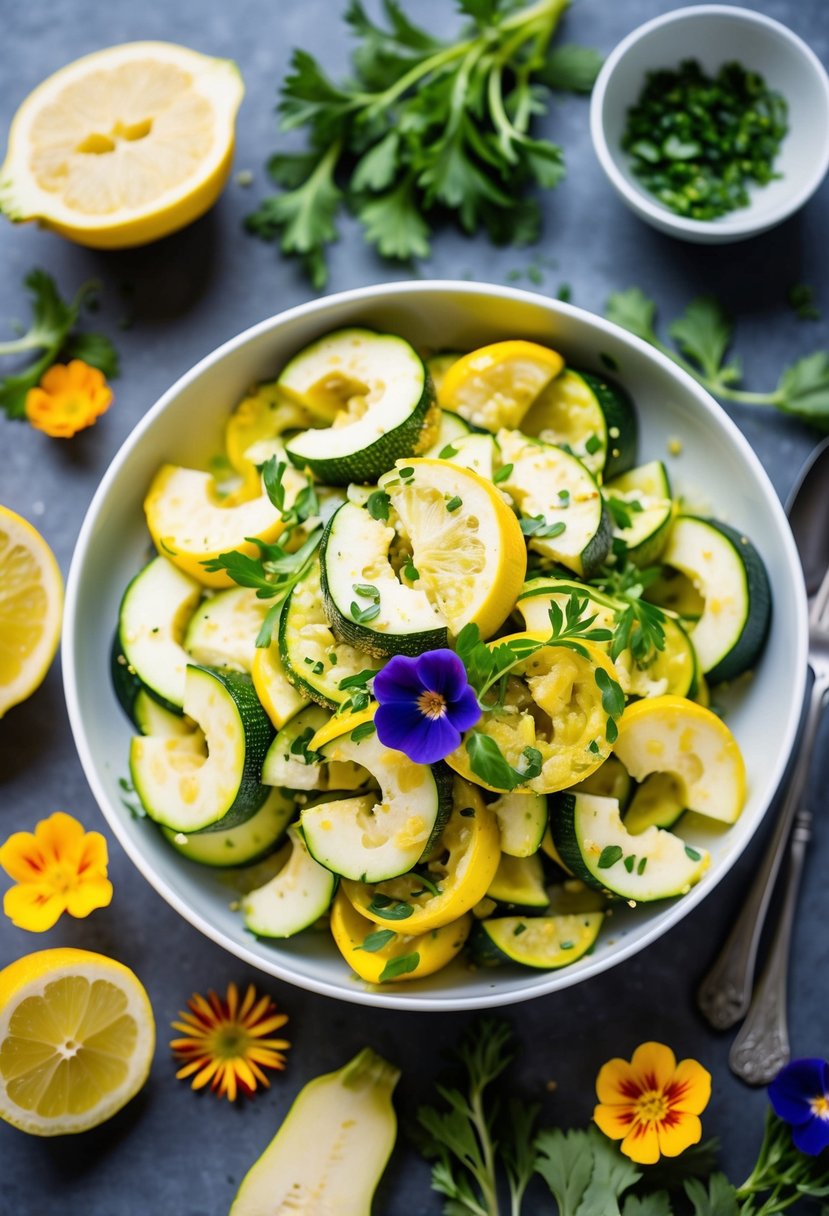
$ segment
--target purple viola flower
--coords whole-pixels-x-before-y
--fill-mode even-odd
[[[379,703],[374,719],[379,740],[386,747],[401,751],[416,763],[430,764],[442,759],[460,746],[461,734],[476,724],[482,715],[475,693],[469,684],[463,663],[451,649],[435,649],[414,658],[395,655],[374,679],[374,695]]]
[[[774,1112],[792,1127],[792,1137],[795,1147],[806,1155],[815,1156],[829,1146],[829,1062],[814,1058],[801,1058],[793,1061],[781,1069],[768,1088],[769,1098]]]

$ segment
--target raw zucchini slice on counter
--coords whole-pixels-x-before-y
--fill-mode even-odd
[[[219,823],[223,828],[235,827],[255,814],[270,793],[260,780],[262,763],[274,730],[257,700],[249,675],[188,665],[185,681],[184,711],[201,730],[186,737],[134,736],[130,752],[130,770],[133,784],[150,819],[187,835]]]
[[[335,897],[331,910],[330,929],[336,945],[346,962],[361,979],[371,983],[383,983],[414,980],[431,975],[451,962],[464,946],[472,927],[472,914],[468,913],[447,925],[419,934],[407,934],[404,922],[381,929],[374,921],[362,916],[340,889]]]
[[[628,706],[619,724],[619,736],[615,747],[616,754],[634,780],[642,782],[652,773],[669,773],[680,781],[684,807],[721,822],[732,824],[739,816],[744,805],[746,777],[744,761],[737,742],[726,724],[711,711],[684,698],[666,696],[646,699]]]
[[[157,556],[130,581],[121,602],[119,613],[118,642],[128,668],[163,705],[180,713],[184,700],[185,670],[190,659],[182,643],[187,624],[198,603],[202,590],[199,583],[184,573],[163,556]]]
[[[205,564],[233,549],[252,557],[259,557],[260,553],[256,540],[272,544],[284,529],[284,522],[262,488],[257,498],[229,503],[217,497],[213,477],[209,473],[165,464],[154,477],[144,502],[147,525],[157,550],[182,570],[203,585],[219,588],[236,586],[226,570],[208,571]],[[292,504],[292,495],[286,492],[286,507]]]
[[[503,427],[519,427],[525,414],[537,397],[563,368],[563,359],[557,352],[537,343],[523,340],[506,340],[477,349],[456,359],[445,371],[438,398],[441,407],[457,413],[475,426],[494,432]]]
[[[580,461],[560,448],[536,439],[527,439],[521,432],[501,430],[498,435],[503,465],[510,473],[498,484],[512,496],[521,515],[521,527],[532,550],[562,565],[584,579],[590,579],[608,555],[612,538],[611,524],[596,480]]]
[[[746,536],[727,525],[713,519],[682,515],[675,520],[661,561],[688,577],[704,601],[702,613],[692,630],[692,639],[702,671],[710,683],[733,679],[753,665],[759,656],[767,637],[771,612],[771,591],[767,573],[761,557]]]
[[[287,828],[289,841],[285,863],[278,873],[265,884],[249,892],[242,898],[242,911],[246,927],[259,937],[288,938],[311,926],[328,911],[337,883],[335,875],[314,860],[307,849],[302,832],[295,826]]]
[[[510,792],[502,795],[488,806],[496,816],[501,836],[501,848],[504,853],[514,857],[527,857],[537,852],[545,833],[547,824],[547,805],[545,795]]]
[[[349,762],[323,761],[310,745],[311,738],[331,719],[330,711],[311,703],[293,717],[278,731],[264,759],[261,781],[266,785],[296,790],[356,790],[365,785],[369,775],[358,766]]]
[[[256,653],[256,639],[269,608],[269,601],[257,598],[255,590],[239,587],[234,587],[205,599],[192,616],[185,634],[183,644],[192,661],[199,665],[229,668],[250,673]]]
[[[525,918],[519,916],[487,918],[476,925],[471,941],[473,961],[482,966],[496,966],[514,963],[538,969],[550,970],[568,966],[589,952],[595,944],[605,918],[605,911],[590,911],[577,914],[565,914]]]
[[[525,434],[565,448],[580,460],[592,473],[605,479],[616,477],[631,467],[635,461],[638,437],[638,420],[632,400],[621,386],[603,377],[567,367],[540,395],[522,420],[520,428]]]
[[[658,559],[666,545],[675,510],[669,478],[664,463],[657,460],[633,469],[607,482],[602,492],[613,520],[613,536],[625,543],[627,556],[640,567],[648,566]]]
[[[633,902],[647,902],[683,895],[700,880],[710,862],[710,854],[702,848],[692,848],[671,832],[652,826],[637,835],[631,835],[623,825],[617,800],[564,790],[551,800],[551,825],[556,848],[572,873],[587,884]]]
[[[311,740],[310,747],[321,752],[325,761],[350,762],[364,767],[377,784],[380,792],[304,807],[300,817],[308,847],[315,859],[337,874],[362,882],[377,883],[406,873],[428,854],[446,820],[451,807],[452,779],[442,765],[418,765],[401,752],[382,746],[373,726],[374,707],[345,719],[334,719]]]
[[[424,364],[409,343],[396,336],[355,328],[336,331],[307,346],[287,364],[277,381],[280,391],[315,414],[326,414],[333,424],[328,428],[303,431],[286,442],[286,452],[298,468],[309,468],[320,481],[332,485],[374,481],[399,458],[408,457],[432,445],[437,436],[440,419],[435,403],[434,391]]]
[[[320,565],[315,561],[305,576],[293,589],[282,610],[279,625],[279,649],[281,663],[285,673],[300,695],[333,710],[350,699],[353,690],[346,685],[344,689],[341,684],[369,669],[379,670],[384,660],[374,657],[335,637],[325,613],[322,594]]]
[[[162,833],[175,850],[190,861],[216,868],[227,868],[252,864],[273,851],[282,839],[289,823],[296,813],[295,804],[280,790],[272,790],[266,800],[250,819],[229,829],[205,830],[187,835],[167,827],[162,827]]]
[[[498,868],[486,892],[487,897],[499,904],[531,911],[547,908],[549,901],[545,886],[543,865],[538,854],[521,857],[502,854]]]
[[[410,935],[422,933],[451,923],[470,910],[483,898],[499,866],[500,842],[496,818],[484,804],[479,791],[458,777],[453,783],[453,809],[428,858],[419,869],[382,883],[372,884],[342,879],[342,890],[359,913],[380,926],[400,928]]]

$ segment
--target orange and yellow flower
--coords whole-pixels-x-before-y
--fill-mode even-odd
[[[181,1020],[171,1024],[186,1037],[173,1040],[170,1045],[176,1058],[185,1062],[175,1075],[180,1079],[192,1077],[192,1089],[200,1089],[207,1085],[220,1096],[234,1102],[239,1091],[252,1096],[258,1083],[268,1088],[269,1082],[263,1069],[283,1070],[285,1066],[284,1052],[291,1045],[287,1040],[267,1037],[287,1023],[287,1015],[279,1013],[270,996],[259,996],[254,986],[250,984],[240,1004],[237,985],[230,983],[224,1000],[210,989],[207,999],[196,993],[188,1003],[190,1012],[180,1011]]]
[[[67,438],[94,424],[98,417],[107,410],[113,398],[113,394],[101,371],[77,358],[66,364],[55,363],[43,374],[38,387],[30,389],[26,395],[25,408],[27,417],[32,426],[52,437]]]
[[[16,883],[4,895],[3,910],[17,927],[35,932],[47,931],[55,924],[64,911],[79,919],[111,902],[113,890],[107,875],[108,853],[105,839],[98,831],[87,832],[75,818],[63,812],[55,812],[48,818],[37,823],[34,833],[20,831],[11,835],[0,848],[0,865]]]
[[[594,1111],[594,1120],[605,1135],[614,1140],[621,1140],[621,1151],[638,1164],[654,1164],[662,1155],[673,1158],[701,1139],[702,1128],[699,1116],[705,1108],[711,1096],[711,1075],[696,1061],[689,1058],[678,1063],[672,1050],[661,1043],[645,1042],[637,1048],[630,1062],[616,1057],[606,1063],[599,1072],[596,1085],[599,1102]]]

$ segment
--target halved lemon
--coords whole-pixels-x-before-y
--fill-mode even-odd
[[[28,954],[0,971],[0,1117],[25,1132],[45,1136],[81,1132],[97,1126],[116,1113],[144,1084],[151,1065],[155,1042],[155,1023],[147,993],[135,974],[121,963],[100,954],[72,948],[58,948]]]
[[[518,428],[524,416],[540,394],[564,367],[564,360],[558,352],[537,343],[521,340],[507,340],[483,347],[462,356],[452,363],[445,372],[438,393],[438,403],[442,408],[459,414],[469,422],[494,432],[503,427]]]
[[[482,638],[490,637],[507,618],[521,590],[526,569],[526,546],[518,521],[504,501],[497,487],[472,471],[442,460],[415,458],[397,461],[396,467],[381,477],[378,485],[390,496],[397,534],[410,544],[418,582],[456,635],[469,622],[477,623]]]
[[[165,42],[135,42],[105,49],[78,59],[46,79],[23,101],[12,123],[6,160],[0,172],[0,208],[12,221],[36,220],[67,238],[95,248],[120,248],[147,243],[177,230],[200,216],[215,202],[230,172],[234,142],[234,122],[245,89],[235,64]]]
[[[0,718],[10,708],[24,700],[39,687],[45,677],[57,649],[60,634],[63,598],[63,582],[55,557],[43,537],[22,517],[0,505]]]

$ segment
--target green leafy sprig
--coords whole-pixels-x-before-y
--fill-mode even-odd
[[[282,131],[306,130],[308,151],[273,155],[267,171],[283,192],[264,199],[246,222],[248,230],[266,240],[279,240],[283,253],[300,255],[316,288],[326,282],[325,246],[337,239],[337,216],[346,207],[359,217],[366,239],[382,256],[403,260],[429,256],[431,223],[443,213],[454,214],[464,231],[472,234],[483,227],[497,243],[528,244],[538,236],[539,205],[526,194],[531,186],[554,187],[565,174],[561,148],[531,131],[534,119],[546,110],[550,90],[589,92],[602,60],[594,50],[564,46],[549,52],[549,43],[570,0],[542,0],[520,7],[512,0],[456,0],[468,23],[455,41],[445,42],[413,23],[397,0],[383,0],[384,24],[372,20],[361,0],[350,0],[344,17],[358,41],[349,80],[335,83],[307,51],[295,50],[278,105]]]
[[[75,331],[81,310],[101,288],[95,280],[84,283],[68,304],[63,300],[52,277],[45,271],[35,268],[24,277],[24,284],[32,296],[32,316],[28,330],[16,338],[0,343],[0,357],[31,355],[33,360],[22,370],[0,379],[0,406],[10,418],[24,418],[27,392],[37,386],[47,369],[60,359],[79,359],[100,370],[108,380],[117,377],[119,370],[118,354],[108,337],[98,333]]]
[[[628,648],[637,666],[646,667],[665,647],[664,610],[642,598],[647,587],[661,575],[661,566],[639,568],[626,557],[622,546],[614,555],[614,560],[603,567],[591,583],[625,605],[616,612],[609,657],[614,661]]]
[[[714,395],[723,400],[749,406],[770,406],[792,415],[822,430],[829,430],[829,350],[820,350],[800,358],[782,371],[775,389],[769,392],[751,392],[738,388],[744,375],[739,359],[727,359],[734,334],[734,326],[721,304],[715,298],[704,296],[693,300],[682,315],[667,327],[674,346],[663,342],[656,331],[656,304],[637,287],[612,294],[606,305],[606,316],[654,346],[674,361]]]

